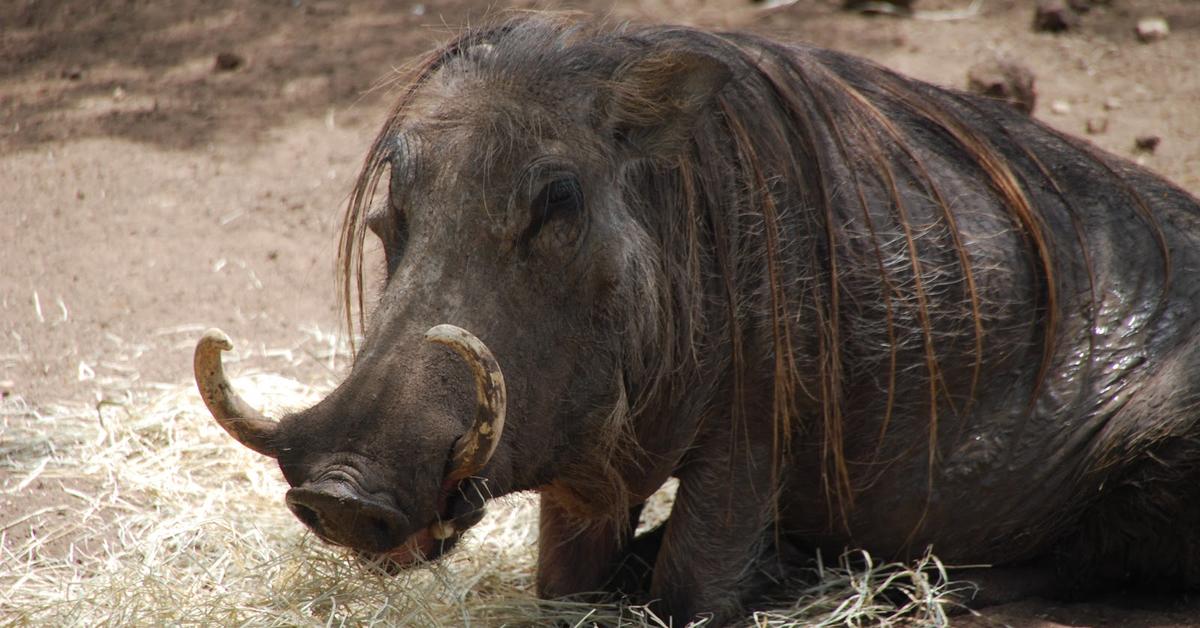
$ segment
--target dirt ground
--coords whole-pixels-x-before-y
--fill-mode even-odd
[[[68,401],[94,403],[190,378],[191,345],[206,326],[222,326],[240,347],[238,369],[285,370],[292,377],[332,379],[338,375],[314,350],[339,330],[334,291],[335,232],[352,179],[392,97],[390,82],[397,68],[456,29],[501,9],[485,0],[426,1],[226,0],[54,2],[11,0],[0,7],[0,395],[38,407]],[[1029,66],[1037,76],[1037,118],[1143,164],[1200,194],[1200,3],[1195,0],[1095,0],[1076,28],[1059,34],[1033,32],[1031,0],[983,0],[969,13],[970,0],[921,0],[916,18],[872,17],[841,11],[834,0],[803,0],[775,9],[736,0],[679,0],[610,6],[599,3],[517,4],[518,8],[570,8],[613,17],[747,28],[861,54],[901,71],[946,86],[963,87],[969,65],[1004,54]],[[1200,625],[1200,603],[1123,597],[1103,603],[1069,605],[1032,601],[989,610],[977,625]],[[62,488],[35,484],[15,494],[0,491],[0,522],[13,521]],[[1172,30],[1163,41],[1141,44],[1133,31],[1139,17],[1165,16]],[[1135,150],[1135,138],[1149,134],[1162,138],[1154,152]],[[0,487],[10,485],[10,466],[0,459]],[[21,428],[4,417],[10,435]]]

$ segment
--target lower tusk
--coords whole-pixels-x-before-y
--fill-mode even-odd
[[[457,531],[452,522],[446,522],[438,521],[430,526],[429,530],[432,537],[436,540],[443,541],[450,538],[455,535]]]

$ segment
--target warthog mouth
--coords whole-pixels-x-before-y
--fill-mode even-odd
[[[387,552],[377,553],[354,550],[355,557],[391,576],[399,575],[403,571],[422,564],[435,561],[453,549],[461,537],[460,533],[456,532],[446,539],[436,539],[430,531],[432,526],[428,526],[411,535],[401,546]]]
[[[382,552],[369,552],[361,550],[354,550],[355,555],[361,560],[382,570],[389,575],[397,575],[402,571],[418,565],[435,561],[451,551],[458,543],[463,533],[482,518],[483,509],[474,510],[455,519],[451,519],[448,492],[444,492],[439,501],[439,517],[429,524],[408,536],[402,544],[393,549]]]

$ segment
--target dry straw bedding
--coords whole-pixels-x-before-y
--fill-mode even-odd
[[[306,532],[281,503],[286,486],[274,464],[234,444],[208,416],[191,384],[181,384],[125,394],[119,402],[32,407],[12,396],[0,403],[0,491],[17,498],[45,484],[64,487],[62,502],[0,514],[0,626],[193,625],[311,626],[376,624],[424,626],[459,625],[662,626],[661,620],[641,606],[538,600],[532,591],[536,549],[536,499],[524,494],[493,502],[486,517],[450,557],[394,577],[384,575],[323,544]],[[932,557],[913,565],[875,565],[858,554],[855,568],[817,566],[813,580],[792,603],[753,615],[746,623],[762,626],[944,624],[944,570]],[[258,372],[239,376],[238,386],[250,401],[274,414],[311,403],[324,392],[274,374]],[[657,496],[659,514],[669,507],[670,491]]]

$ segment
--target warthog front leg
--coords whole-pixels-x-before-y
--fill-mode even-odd
[[[541,500],[537,584],[539,595],[549,598],[588,593],[620,593],[635,595],[644,592],[658,543],[649,548],[644,539],[631,540],[640,515],[641,505],[631,509],[627,521],[602,520],[581,526],[551,495],[543,494]]]
[[[768,546],[773,518],[773,491],[770,448],[731,444],[728,436],[714,435],[692,452],[678,474],[680,484],[655,565],[650,594],[656,601],[652,607],[660,616],[673,618],[675,625],[683,625],[697,616],[711,616],[715,625],[740,616],[743,602],[753,591],[761,565],[760,557]]]

